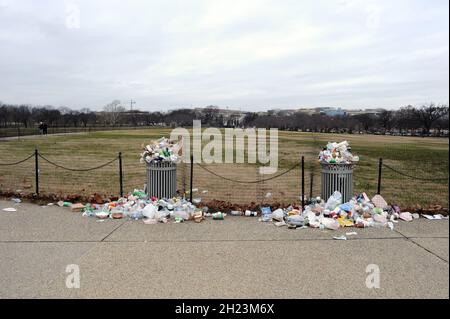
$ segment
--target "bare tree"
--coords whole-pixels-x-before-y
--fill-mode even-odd
[[[190,109],[180,109],[172,111],[165,116],[165,120],[166,124],[171,125],[175,124],[179,126],[192,126],[193,124],[193,120],[195,120],[196,116],[194,111]]]
[[[201,119],[203,124],[208,125],[219,125],[219,126],[223,125],[223,120],[221,124],[219,114],[220,111],[218,107],[213,105],[212,105],[205,107],[201,112]]]
[[[432,127],[435,122],[448,114],[448,106],[440,105],[435,105],[433,102],[428,105],[424,105],[419,108],[414,108],[414,115],[420,123],[422,127],[422,134],[429,134]]]
[[[379,114],[378,119],[379,125],[383,128],[385,132],[386,132],[390,131],[394,123],[395,118],[394,116],[394,112],[392,111],[384,110]]]
[[[118,100],[114,100],[114,101],[104,107],[104,112],[106,123],[107,121],[109,125],[115,126],[118,124],[121,114],[122,113],[126,111],[126,109],[122,106],[120,101]]]
[[[3,105],[0,101],[0,124],[5,127],[7,126],[8,118],[9,113],[6,105]]]
[[[69,108],[65,106],[62,106],[58,108],[58,109],[62,115],[68,114],[72,112],[73,111]]]
[[[359,121],[364,131],[368,132],[374,127],[376,123],[376,119],[374,115],[370,114],[357,114],[359,115],[355,115],[354,118]]]
[[[82,124],[86,128],[90,121],[91,123],[95,122],[96,118],[96,116],[94,112],[93,112],[88,108],[84,108],[82,109],[81,109],[79,114],[78,115],[79,120]]]
[[[31,107],[27,105],[22,105],[20,106],[15,108],[14,116],[14,120],[17,124],[20,123],[26,128],[27,128],[29,123],[31,119],[31,110],[30,112]]]

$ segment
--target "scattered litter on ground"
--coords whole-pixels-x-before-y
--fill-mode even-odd
[[[394,229],[394,224],[401,220],[409,222],[420,217],[418,214],[412,214],[409,212],[402,212],[401,208],[396,205],[389,206],[381,195],[377,195],[373,197],[377,204],[370,200],[367,194],[363,193],[353,197],[348,203],[342,203],[342,194],[336,190],[326,201],[320,198],[314,198],[309,205],[305,206],[304,208],[291,206],[285,209],[279,208],[272,212],[271,207],[267,206],[261,207],[261,222],[273,222],[276,226],[280,226],[284,222],[291,229],[295,229],[299,227],[305,227],[332,230],[337,230],[341,228],[366,228],[370,227]],[[356,235],[356,232],[350,232],[347,234]],[[439,219],[439,215],[435,215],[434,219]],[[432,219],[428,214],[425,218]]]
[[[227,214],[225,214],[221,212],[217,212],[217,213],[212,214],[213,219],[216,220],[224,220],[226,215]]]
[[[69,202],[59,201],[57,204],[58,206],[63,207],[69,207],[73,204]]]
[[[358,235],[357,232],[349,232],[344,235],[348,236],[354,236]]]
[[[103,212],[99,212],[94,215],[99,219],[103,220],[109,218],[110,214],[109,216],[109,213],[105,212],[101,211]]]
[[[17,204],[21,203],[23,201],[21,199],[17,198],[12,198],[11,201]]]
[[[1,210],[4,210],[2,211],[9,212],[17,212],[17,209],[15,208],[5,208]]]
[[[119,212],[116,212],[111,214],[112,219],[122,219],[123,217],[123,213]]]
[[[347,240],[347,237],[342,235],[343,236],[334,236],[333,239],[336,240]]]
[[[387,203],[381,195],[375,195],[372,199],[373,204],[374,202],[375,207],[383,209],[387,207],[388,207],[388,205]]]
[[[248,217],[255,217],[259,214],[258,213],[253,211],[247,210],[245,212],[245,216]]]
[[[74,204],[70,205],[71,211],[74,212],[81,212],[83,209],[84,211],[85,205],[78,203],[76,204]]]
[[[199,212],[194,213],[193,217],[195,222],[197,223],[201,223],[204,219],[203,212],[201,211],[197,211]]]
[[[444,216],[440,214],[432,215],[422,214],[423,217],[429,220],[439,220],[448,219],[448,216],[444,217]]]
[[[160,223],[166,223],[171,220],[176,223],[180,223],[188,220],[192,220],[198,223],[202,222],[208,209],[207,207],[202,208],[198,208],[193,204],[183,198],[159,199],[154,197],[150,198],[141,190],[135,190],[127,196],[114,201],[107,202],[102,204],[89,203],[85,204],[78,203],[67,206],[65,202],[59,202],[58,205],[62,207],[69,207],[74,212],[81,212],[83,216],[97,218],[98,220],[115,219],[121,219],[140,220],[144,223],[150,225]],[[219,212],[210,215],[214,219],[219,220],[223,220],[227,214]]]
[[[343,195],[338,191],[334,192],[329,198],[323,199],[319,197],[312,198],[309,204],[304,207],[292,205],[286,208],[279,205],[258,207],[260,205],[237,206],[218,201],[203,203],[199,195],[190,202],[185,198],[180,197],[164,199],[147,196],[146,191],[136,189],[127,196],[122,198],[107,198],[99,194],[93,194],[89,203],[82,204],[80,198],[70,197],[63,197],[64,201],[58,201],[57,206],[70,208],[72,212],[82,213],[82,216],[95,218],[100,222],[110,219],[123,219],[136,220],[148,225],[171,222],[178,223],[189,221],[200,223],[207,218],[215,220],[224,220],[227,215],[253,217],[260,215],[259,222],[272,223],[277,227],[286,227],[290,229],[297,229],[314,228],[324,230],[337,230],[341,228],[364,228],[373,227],[394,229],[394,224],[401,220],[409,222],[420,217],[418,213],[411,212],[396,205],[389,205],[381,195],[376,195],[371,199],[364,193],[353,197],[347,202],[343,202]],[[163,162],[179,163],[182,142],[171,141],[166,138],[161,138],[144,147],[140,162],[149,164]],[[322,164],[350,165],[359,161],[359,157],[352,154],[348,141],[344,141],[339,143],[331,142],[320,152],[319,159]],[[443,215],[434,215],[422,210],[422,217],[432,220],[444,219]],[[335,236],[335,240],[347,240],[346,236]],[[444,208],[435,206],[430,211],[434,212]],[[269,192],[264,196],[271,199],[274,195]],[[22,201],[17,198],[10,199],[17,204]],[[357,232],[348,232],[347,236],[356,236]],[[18,211],[13,208],[2,209],[13,212]],[[200,189],[194,188],[191,193],[197,193]],[[209,190],[203,190],[201,194],[207,194]],[[56,202],[59,198],[48,199]],[[209,207],[200,207],[206,203]],[[48,206],[54,205],[50,202]]]
[[[393,231],[394,229],[394,223],[392,222],[388,222],[387,225],[389,229]]]
[[[399,214],[399,218],[403,220],[408,222],[413,220],[413,217],[411,213],[407,212],[404,212]]]

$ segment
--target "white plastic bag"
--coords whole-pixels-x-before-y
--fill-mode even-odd
[[[279,209],[275,210],[272,214],[272,218],[277,219],[283,219],[284,215],[284,213],[283,209]]]
[[[304,224],[304,217],[300,215],[292,215],[287,217],[287,223],[292,224],[290,225],[303,226]]]
[[[320,222],[321,222],[322,226],[323,224],[325,228],[332,230],[338,230],[340,226],[338,221],[334,219],[330,218],[322,218]]]
[[[148,219],[154,219],[156,214],[158,210],[156,206],[152,204],[150,204],[146,206],[145,207],[143,210],[143,216],[147,218]]]
[[[181,210],[177,210],[179,211],[174,211],[173,216],[175,217],[179,217],[184,219],[185,220],[189,220],[189,213],[186,213],[188,212]]]
[[[342,195],[339,191],[335,191],[331,197],[328,200],[324,209],[333,210],[338,206],[342,204]]]

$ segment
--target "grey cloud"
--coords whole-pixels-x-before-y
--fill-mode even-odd
[[[448,0],[423,1],[419,0],[380,1],[364,0],[318,1],[276,0],[210,1],[113,1],[0,0],[0,100],[4,102],[63,105],[98,109],[114,99],[137,99],[139,107],[150,109],[213,104],[253,110],[272,107],[328,106],[359,107],[393,107],[430,101],[448,103],[449,67]],[[66,3],[78,4],[80,11],[80,29],[66,28]]]

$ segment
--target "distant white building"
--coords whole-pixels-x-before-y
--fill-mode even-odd
[[[326,107],[322,107],[324,108],[319,108],[317,109],[320,114],[323,114],[332,117],[341,116],[345,116],[347,115],[347,111],[339,107],[340,108]]]

